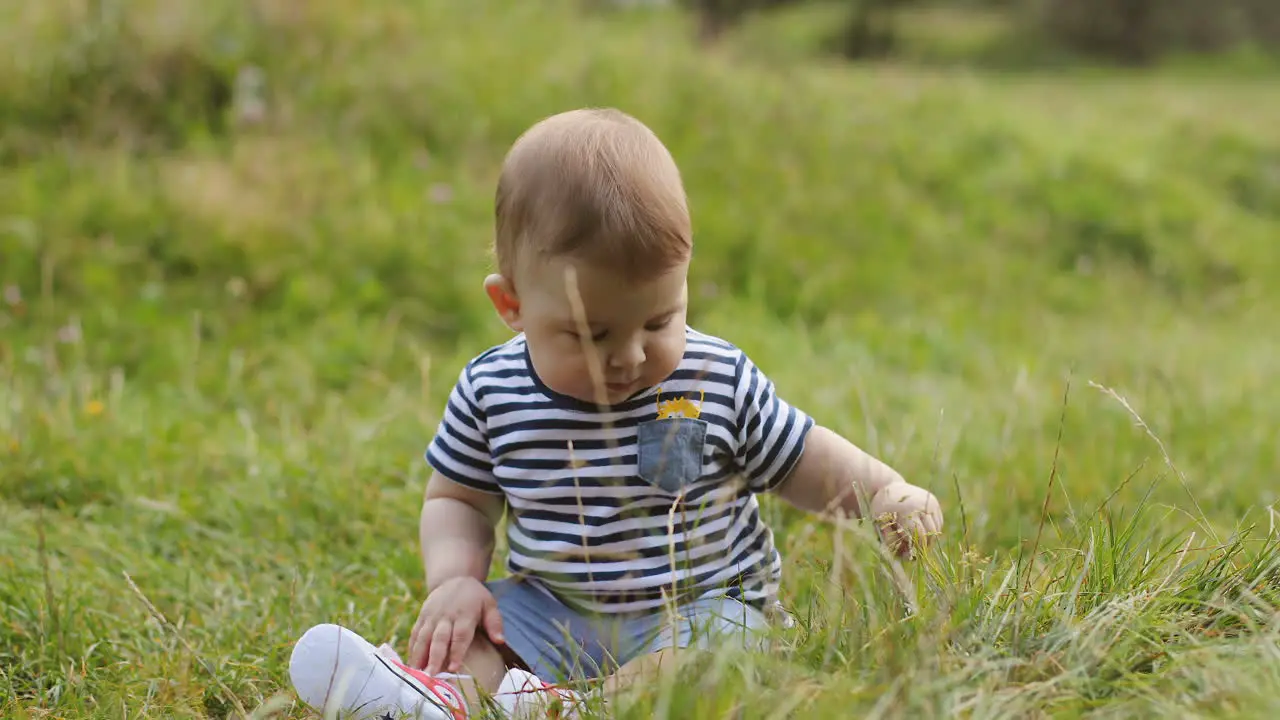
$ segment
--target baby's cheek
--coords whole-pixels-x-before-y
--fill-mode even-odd
[[[658,375],[664,376],[668,375],[676,369],[683,354],[684,347],[682,335],[679,340],[667,340],[656,345],[653,351],[650,355],[652,372]]]
[[[566,360],[557,364],[555,371],[555,384],[553,388],[560,392],[580,399],[589,401],[594,398],[595,388],[591,376],[591,370],[585,357],[572,361]]]
[[[554,363],[549,375],[553,378],[556,384],[561,387],[572,387],[576,380],[588,374],[585,363],[577,362],[573,362],[562,359]]]

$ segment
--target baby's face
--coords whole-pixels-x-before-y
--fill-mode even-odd
[[[684,354],[687,299],[687,261],[649,281],[637,282],[613,272],[576,261],[557,258],[528,264],[514,281],[519,305],[517,329],[524,331],[535,370],[544,383],[554,391],[591,403],[598,400],[589,363],[593,353],[604,381],[603,394],[607,404],[617,404],[638,392],[661,382],[675,370]],[[565,274],[572,268],[576,274],[576,289],[585,318],[579,319],[569,296],[573,288]],[[580,334],[582,320],[586,321],[587,335]]]

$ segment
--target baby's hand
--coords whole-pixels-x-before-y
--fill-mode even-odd
[[[912,557],[917,543],[927,546],[934,535],[940,534],[943,524],[943,518],[939,502],[933,494],[919,487],[903,482],[897,482],[882,488],[871,500],[871,518],[876,522],[882,537],[898,557]]]
[[[445,671],[453,673],[458,672],[474,638],[476,629],[482,624],[490,640],[495,644],[503,644],[501,618],[495,598],[484,584],[473,577],[457,577],[443,583],[432,592],[424,603],[411,634],[408,663],[411,667],[422,668],[430,675]]]

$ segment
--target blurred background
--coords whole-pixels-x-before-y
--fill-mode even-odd
[[[54,0],[0,3],[0,664],[0,708],[34,705],[86,713],[110,705],[224,710],[274,691],[295,630],[340,615],[406,637],[421,589],[415,521],[427,470],[421,457],[461,363],[507,336],[483,296],[496,174],[508,145],[539,118],[576,106],[611,105],[638,116],[667,142],[685,174],[696,231],[691,323],[743,346],[789,398],[940,496],[948,508],[947,552],[1001,557],[1025,548],[1046,519],[1045,543],[1072,547],[1109,507],[1163,540],[1269,522],[1277,495],[1277,308],[1280,266],[1280,4],[1272,0],[543,0],[310,0]],[[829,537],[799,531],[808,520],[767,501],[796,571],[787,600],[809,599],[830,555]],[[185,629],[196,655],[148,619],[122,572]],[[197,657],[214,659],[227,694],[204,674]]]

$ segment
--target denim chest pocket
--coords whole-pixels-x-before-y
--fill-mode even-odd
[[[668,493],[677,494],[702,476],[704,447],[706,443],[707,423],[697,418],[671,417],[641,423],[638,427],[638,446],[637,463],[639,477]]]

